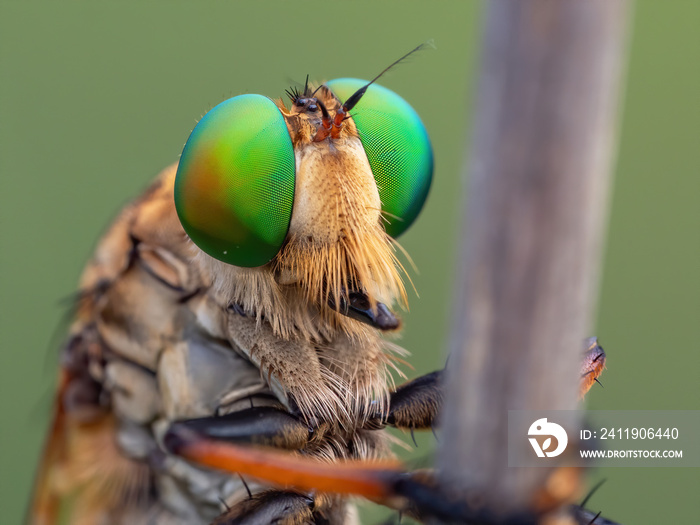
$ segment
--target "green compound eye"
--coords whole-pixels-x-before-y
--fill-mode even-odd
[[[391,222],[385,226],[387,233],[393,237],[399,236],[413,223],[423,206],[430,188],[433,170],[433,157],[432,148],[425,128],[414,109],[402,98],[393,91],[373,83],[351,113],[375,178],[386,219]],[[348,78],[331,80],[326,84],[343,103],[355,92],[368,83],[364,80]]]
[[[175,203],[178,216],[186,232],[197,246],[212,257],[236,266],[253,267],[264,265],[276,255],[284,242],[290,223],[294,197],[295,175],[295,160],[291,138],[281,112],[268,97],[248,94],[234,97],[216,106],[203,117],[191,133],[182,153],[175,180]]]

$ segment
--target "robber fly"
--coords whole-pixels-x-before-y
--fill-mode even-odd
[[[288,91],[291,105],[259,95],[239,95],[216,106],[195,127],[176,166],[166,168],[143,196],[124,209],[99,244],[82,277],[74,318],[63,353],[53,423],[38,476],[28,522],[43,525],[57,524],[59,515],[76,524],[351,523],[357,520],[346,494],[359,494],[421,517],[421,507],[395,483],[404,473],[392,461],[384,426],[412,429],[431,428],[441,405],[440,371],[394,389],[390,373],[405,351],[381,338],[401,325],[391,308],[407,300],[395,239],[413,224],[427,198],[433,173],[433,155],[427,132],[414,110],[397,94],[374,83],[381,74],[371,81],[343,78]]]

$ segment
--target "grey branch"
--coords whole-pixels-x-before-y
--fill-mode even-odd
[[[595,302],[615,145],[619,87],[624,65],[628,5],[625,0],[531,0],[527,1],[493,0],[488,2],[474,137],[468,164],[469,181],[457,291],[455,300],[447,396],[443,419],[444,439],[439,449],[438,466],[442,485],[468,499],[477,498],[490,508],[507,512],[530,508],[534,493],[542,486],[547,469],[508,469],[506,438],[508,409],[576,409],[580,342],[589,333]]]

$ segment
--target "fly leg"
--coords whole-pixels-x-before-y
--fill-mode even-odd
[[[222,416],[186,420],[173,423],[165,436],[164,443],[169,451],[194,463],[237,473],[247,477],[261,479],[274,484],[281,489],[254,494],[230,508],[214,521],[214,525],[231,525],[235,523],[265,524],[274,522],[284,516],[287,523],[324,523],[343,506],[332,503],[337,499],[330,494],[359,494],[372,500],[397,507],[411,515],[420,515],[410,504],[394,502],[396,496],[403,500],[394,486],[407,475],[395,462],[352,463],[330,465],[284,452],[249,446],[255,445],[290,451],[303,449],[314,440],[322,438],[323,429],[311,429],[300,419],[286,411],[275,407],[255,407]],[[425,429],[433,426],[442,401],[441,384],[442,372],[438,371],[415,379],[399,387],[391,396],[391,404],[387,413],[370,418],[366,426],[368,430],[378,429],[388,425],[405,429]],[[343,522],[343,519],[330,519],[330,523]],[[313,498],[308,495],[312,491],[317,495]]]
[[[443,371],[439,370],[419,377],[401,385],[391,395],[387,414],[375,414],[369,418],[365,425],[366,429],[379,429],[387,425],[404,430],[418,430],[429,429],[436,425],[438,414],[442,405],[443,395],[442,387]]]
[[[384,424],[407,430],[432,428],[435,424],[442,404],[443,396],[443,369],[421,376],[402,385],[391,394],[389,410],[384,419],[378,414],[368,420],[368,428],[381,428]],[[594,336],[585,340],[580,368],[581,372],[579,389],[581,398],[586,394],[593,384],[597,382],[605,366],[606,354]]]
[[[327,523],[345,523],[345,505],[340,498],[327,493],[310,494],[316,486],[317,472],[313,469],[319,462],[293,456],[290,451],[303,449],[323,436],[323,428],[312,429],[295,416],[281,409],[267,406],[250,408],[223,416],[192,419],[173,423],[165,435],[164,444],[167,450],[194,463],[235,472],[242,476],[261,479],[275,484],[281,490],[267,490],[253,494],[229,508],[213,521],[213,525],[250,524],[248,525]],[[287,450],[279,452],[270,448]]]
[[[389,411],[386,420],[387,424],[397,428],[406,429],[428,429],[434,426],[443,401],[443,391],[442,387],[443,371],[440,370],[421,376],[402,385],[391,395]]]
[[[465,501],[455,500],[439,486],[431,470],[408,472],[393,461],[348,461],[340,463],[330,463],[293,455],[286,451],[248,446],[253,443],[292,448],[301,444],[303,432],[310,432],[299,420],[281,410],[268,407],[248,410],[219,418],[206,418],[175,423],[164,437],[164,444],[169,451],[197,464],[260,479],[279,487],[253,495],[229,509],[214,521],[212,525],[256,524],[265,525],[274,523],[299,524],[332,524],[345,522],[345,509],[335,496],[359,495],[423,521],[437,518],[448,523],[472,523],[512,525],[535,525],[541,516],[539,512],[509,517],[506,521],[490,514],[485,509],[473,508]],[[438,372],[415,380],[398,389],[395,394],[396,406],[383,421],[391,418],[395,426],[425,424],[434,420],[435,411],[430,409],[426,412],[419,408],[423,403],[435,408],[434,397],[442,375]],[[570,511],[570,516],[580,525],[610,523],[597,516],[591,521],[581,521],[582,513]]]
[[[304,447],[314,436],[314,431],[295,417],[284,410],[268,406],[251,408],[231,413],[223,416],[207,417],[176,422],[172,424],[165,437],[167,447],[169,440],[175,440],[180,434],[189,432],[197,434],[207,438],[224,441],[230,443],[269,446],[289,450],[298,450]]]
[[[233,444],[268,446],[289,450],[298,450],[304,447],[312,437],[312,431],[298,419],[286,412],[274,407],[250,407],[252,408],[217,417],[207,417],[176,422],[169,429],[164,439],[167,448],[174,452],[178,450],[184,435],[186,439],[215,440]],[[254,495],[249,493],[249,498],[230,507],[222,514],[215,519],[212,525],[232,525],[236,524],[263,525],[275,523],[313,523],[314,499],[301,493],[288,491],[268,490]]]
[[[263,480],[276,486],[279,490],[268,490],[254,494],[230,507],[214,521],[214,525],[287,523],[291,524],[314,523],[345,523],[347,511],[342,496],[358,494],[376,502],[415,514],[396,491],[394,485],[405,476],[403,469],[394,461],[354,461],[333,464],[291,454],[290,451],[303,449],[323,438],[323,428],[311,429],[294,415],[275,407],[256,407],[221,416],[186,420],[173,423],[163,439],[167,451],[197,464],[237,473],[248,478]],[[411,406],[414,395],[406,395],[407,389],[403,388],[395,393],[396,407],[403,409],[390,414],[391,421],[398,426],[404,424],[411,409],[404,406],[404,397]],[[435,391],[434,385],[439,374],[423,378],[406,385],[410,393]],[[431,416],[426,413],[423,418],[424,424],[432,421]]]
[[[211,525],[264,525],[281,523],[298,524],[314,523],[316,521],[313,514],[314,500],[308,496],[295,492],[270,490],[257,494],[229,509],[213,521]]]

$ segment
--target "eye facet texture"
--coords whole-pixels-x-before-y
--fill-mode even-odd
[[[415,111],[405,100],[392,91],[377,84],[372,84],[351,113],[376,181],[385,217],[390,222],[385,224],[387,233],[393,237],[398,237],[413,223],[423,206],[431,185],[433,169],[433,153],[426,129]],[[326,84],[342,102],[368,82],[360,79],[342,78],[330,81]]]
[[[212,257],[236,266],[253,267],[264,265],[276,255],[284,242],[290,223],[294,196],[295,174],[295,160],[292,142],[282,114],[272,101],[265,96],[248,94],[234,97],[216,106],[203,117],[192,132],[182,153],[175,180],[175,203],[179,218],[186,232],[197,246]]]

